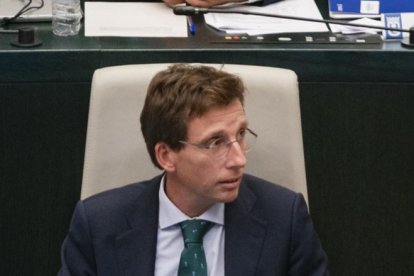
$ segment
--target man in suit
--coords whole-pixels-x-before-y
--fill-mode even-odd
[[[262,179],[244,173],[246,162],[246,152],[254,146],[257,134],[249,128],[244,109],[244,87],[241,79],[231,74],[210,67],[178,64],[158,73],[150,83],[141,116],[141,127],[148,151],[155,166],[163,170],[163,174],[150,180],[101,193],[79,202],[76,206],[68,234],[62,246],[62,265],[59,275],[186,275],[209,276],[236,275],[311,276],[328,275],[327,259],[314,228],[302,195]],[[186,237],[186,226],[204,224],[206,228],[193,228],[193,233],[204,233],[196,239]]]

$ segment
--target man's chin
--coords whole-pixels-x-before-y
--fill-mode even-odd
[[[228,189],[222,192],[222,202],[227,203],[233,202],[238,196],[239,192],[239,188],[237,185],[237,188]]]

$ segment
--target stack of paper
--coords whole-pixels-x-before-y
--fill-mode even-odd
[[[367,33],[378,34],[376,33],[383,31],[380,29],[372,28],[368,28],[352,26],[333,24],[329,24],[332,32],[337,33],[348,34]],[[384,27],[384,25],[381,21],[370,18],[361,18],[354,20],[348,22],[352,23],[366,25],[372,26],[375,27]]]
[[[132,37],[188,37],[186,16],[177,16],[173,14],[172,10],[163,3],[133,2],[85,2],[85,36],[109,36]]]
[[[318,23],[298,20],[284,19],[262,16],[235,14],[210,13],[205,15],[205,20],[207,24],[217,29],[230,34],[243,33],[251,35],[255,35],[277,33],[319,32],[328,32],[329,30],[325,23]],[[313,0],[286,0],[262,7],[252,6],[240,6],[227,8],[228,12],[234,9],[276,15],[283,15],[299,17],[305,17],[315,19],[323,19],[319,11],[317,6]]]
[[[334,0],[329,0],[330,16],[334,18],[345,18],[366,17],[354,22],[369,25],[399,29],[405,29],[407,30],[414,26],[414,0]],[[404,32],[392,30],[382,31],[383,39],[400,39],[409,37],[408,32]],[[330,24],[332,31],[340,31],[343,33],[348,33],[357,32],[359,28],[353,28]],[[378,32],[380,30],[372,29],[359,29],[359,31],[371,32],[374,31]],[[381,21],[377,20],[367,20],[367,16],[381,18]]]

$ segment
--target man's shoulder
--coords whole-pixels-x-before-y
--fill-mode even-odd
[[[116,210],[122,208],[126,208],[136,203],[140,197],[158,196],[158,192],[159,184],[162,176],[157,176],[152,179],[144,181],[134,183],[130,184],[120,187],[101,192],[83,200],[82,202],[86,209],[91,211],[96,210],[102,211],[103,209],[112,210]]]
[[[282,196],[293,196],[297,195],[297,193],[288,188],[277,183],[273,183],[267,180],[252,175],[246,174],[245,174],[243,178],[243,183],[250,189],[256,193],[263,193],[268,194],[266,193],[276,194]]]
[[[242,186],[240,197],[250,202],[255,202],[255,206],[260,209],[261,208],[269,209],[288,210],[292,208],[292,207],[298,199],[304,199],[300,194],[289,189],[279,184],[271,182],[261,178],[246,174],[243,179],[243,188]]]

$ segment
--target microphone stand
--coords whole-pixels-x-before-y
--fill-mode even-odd
[[[210,13],[235,14],[252,15],[278,18],[296,20],[313,22],[329,24],[334,24],[366,28],[377,29],[389,31],[404,32],[409,33],[409,40],[402,40],[402,45],[410,48],[414,48],[414,27],[407,29],[376,26],[346,22],[336,20],[322,19],[317,19],[276,14],[270,14],[258,12],[254,12],[238,9],[209,8],[200,8],[188,6],[177,6],[173,8],[174,14],[179,15],[194,15]]]

